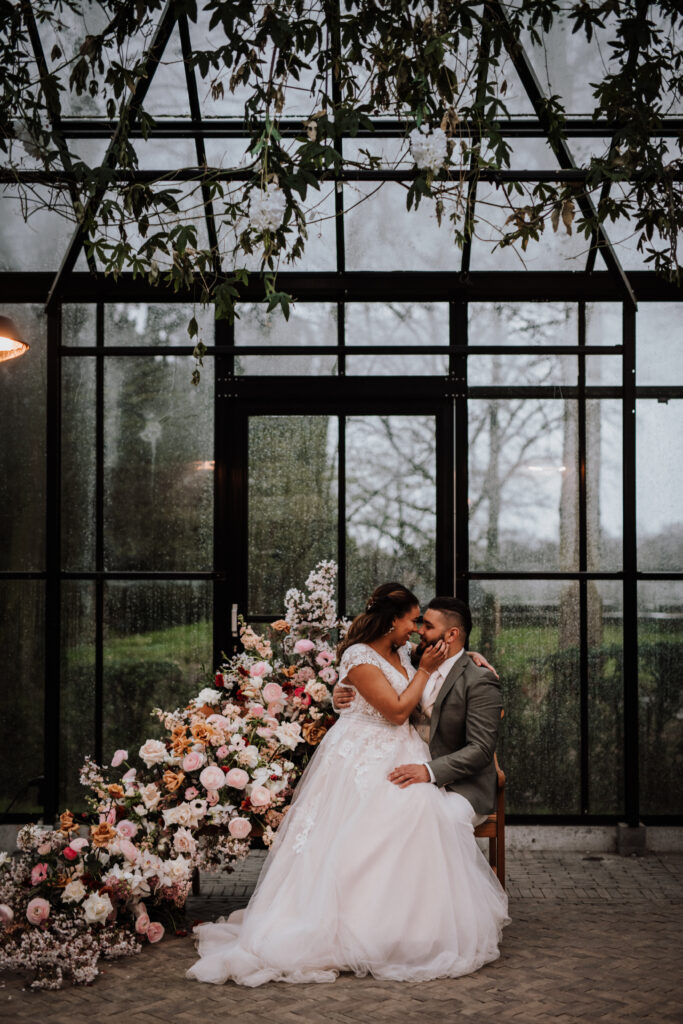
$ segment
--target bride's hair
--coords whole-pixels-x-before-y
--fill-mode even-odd
[[[391,629],[394,618],[401,617],[419,604],[417,597],[402,584],[395,582],[390,582],[381,585],[373,592],[366,604],[365,611],[354,618],[344,638],[337,647],[338,660],[349,646],[358,643],[369,643],[386,634]]]

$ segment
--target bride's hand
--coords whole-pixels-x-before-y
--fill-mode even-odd
[[[499,676],[495,669],[482,654],[472,651],[468,651],[467,654],[477,667],[484,667],[493,673],[498,680]]]
[[[441,665],[448,655],[448,648],[443,640],[440,640],[425,649],[420,660],[419,668],[424,669],[430,675]]]

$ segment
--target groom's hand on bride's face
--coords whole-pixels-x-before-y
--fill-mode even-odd
[[[338,684],[333,688],[333,705],[338,710],[350,706],[355,698],[355,689]]]
[[[389,781],[403,788],[416,783],[428,783],[431,781],[427,767],[423,764],[409,764],[399,766],[392,771],[388,776]]]

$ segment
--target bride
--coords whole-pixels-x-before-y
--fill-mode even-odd
[[[398,764],[428,761],[429,749],[408,721],[430,676],[447,654],[442,641],[425,651],[417,671],[411,666],[409,637],[416,629],[419,609],[416,597],[401,584],[386,584],[374,591],[365,613],[355,618],[341,647],[340,680],[356,690],[357,697],[324,738],[301,779],[291,807],[279,829],[248,907],[225,920],[195,928],[200,959],[187,972],[188,978],[219,984],[231,980],[252,987],[276,980],[293,983],[331,982],[343,971],[384,979],[417,981],[468,974],[496,958],[503,925],[507,922],[507,897],[475,842],[471,826],[456,819],[445,792],[433,785],[398,787],[387,778]]]

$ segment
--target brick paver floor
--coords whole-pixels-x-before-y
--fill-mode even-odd
[[[343,1024],[371,1021],[401,1024],[444,1024],[460,1020],[486,1024],[541,1022],[600,1022],[604,1024],[650,1021],[654,1024],[683,1023],[683,972],[680,965],[683,855],[656,855],[626,859],[613,855],[515,852],[509,860],[509,888],[512,923],[505,931],[500,960],[465,978],[408,985],[342,976],[334,984],[292,986],[272,983],[256,989],[201,985],[184,980],[184,971],[195,960],[191,938],[170,938],[132,958],[105,964],[95,985],[52,992],[32,992],[18,976],[0,975],[0,1020],[20,1024],[96,1024],[119,1019],[127,1024],[216,1024],[234,1020],[244,1024],[303,1024],[326,1021]],[[225,877],[203,876],[202,895],[191,900],[190,913],[194,919],[212,919],[246,902],[260,869],[261,857],[254,853],[235,875]]]

